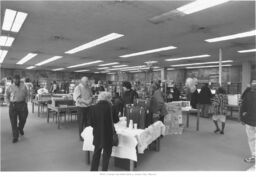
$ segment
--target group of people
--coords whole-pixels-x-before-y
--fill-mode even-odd
[[[114,123],[118,123],[120,113],[122,113],[124,106],[128,104],[133,104],[135,99],[138,98],[138,94],[132,88],[131,83],[127,81],[123,82],[123,95],[116,94],[114,95],[102,89],[98,91],[97,101],[94,102],[92,90],[90,82],[87,77],[82,77],[80,84],[75,87],[73,95],[73,98],[77,107],[77,111],[79,135],[79,139],[83,141],[81,134],[83,130],[86,126],[93,126],[93,145],[95,146],[91,168],[92,172],[98,170],[100,157],[103,149],[103,157],[102,170],[104,171],[108,170],[108,166],[113,144],[112,141],[113,134],[115,133]],[[25,84],[20,81],[20,75],[14,75],[13,82],[6,90],[6,98],[9,105],[9,113],[13,136],[13,143],[18,142],[19,135],[24,135],[24,128],[28,114],[28,109],[27,105],[28,99],[28,90]],[[255,162],[255,145],[256,123],[256,81],[252,81],[250,89],[243,94],[240,112],[241,121],[245,126],[251,152],[251,156],[245,159],[246,162]],[[225,120],[226,116],[227,96],[224,89],[220,87],[217,91],[215,96],[211,98],[210,94],[205,91],[205,95],[210,96],[210,102],[212,105],[212,118],[216,127],[215,133],[219,132],[224,135]],[[165,103],[163,94],[161,91],[159,82],[153,82],[151,86],[151,93],[149,111],[152,122],[159,120],[163,121],[164,117],[167,113],[164,103]],[[222,122],[222,126],[220,130],[217,122],[219,120]],[[208,89],[202,88],[201,93]]]

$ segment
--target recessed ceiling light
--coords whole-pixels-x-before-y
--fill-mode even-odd
[[[120,64],[117,62],[111,62],[113,63],[108,63],[97,65],[100,66],[106,66]]]
[[[66,69],[64,68],[57,68],[55,69],[51,70],[53,71],[58,71]]]
[[[34,53],[30,53],[26,55],[26,56],[16,63],[17,64],[21,65],[25,63],[34,57],[38,55],[39,54]]]
[[[15,20],[11,29],[12,32],[19,32],[20,29],[26,18],[28,14],[27,13],[19,12],[18,12],[16,16]]]
[[[66,68],[72,68],[84,66],[98,63],[103,62],[102,60],[96,60],[96,61],[84,63],[76,65],[73,65]]]
[[[191,14],[208,8],[213,7],[227,2],[230,0],[208,0],[210,1],[204,0],[197,0],[193,2],[178,8],[177,9],[177,10],[186,14]]]
[[[193,69],[206,68],[216,68],[220,66],[218,65],[213,65],[209,66],[200,66],[190,67],[186,67],[186,69]],[[226,64],[228,65],[222,65],[222,67],[228,67],[233,65],[230,64]]]
[[[32,69],[36,67],[34,66],[30,66],[25,69]]]
[[[125,67],[129,65],[114,65],[116,66],[111,66],[114,68]]]
[[[61,56],[55,56],[53,57],[52,57],[48,59],[44,60],[44,61],[37,64],[36,65],[36,66],[40,66],[54,61],[59,59],[63,57]]]
[[[110,68],[108,67],[104,67],[100,68],[96,68],[99,70],[104,70]]]
[[[3,63],[4,59],[6,56],[8,52],[7,50],[1,50],[0,48],[0,63]]]
[[[167,59],[164,60],[168,61],[174,61],[185,60],[197,58],[203,58],[210,57],[210,55],[206,54],[202,55],[193,56],[185,57],[175,58]]]
[[[162,51],[166,51],[169,50],[178,48],[173,46],[169,46],[167,47],[158,48],[156,49],[148,50],[140,52],[128,54],[120,56],[122,58],[126,58],[136,56],[143,55],[147,54],[154,53]]]
[[[198,65],[213,64],[217,64],[220,62],[218,61],[214,61],[212,62],[208,62],[194,63],[183,64],[171,65],[172,67],[176,67],[189,66]],[[226,63],[233,62],[233,60],[224,60],[226,61],[222,61],[222,63]]]
[[[251,31],[240,33],[235,34],[226,36],[218,37],[204,40],[207,42],[211,42],[209,43],[213,42],[216,42],[228,40],[234,39],[247,37],[254,36],[256,35],[256,30],[253,30]]]
[[[256,52],[256,49],[250,49],[246,50],[242,50],[238,51],[240,53],[245,53],[252,52]]]
[[[76,72],[87,72],[91,70],[76,70],[78,71],[73,71]]]
[[[70,50],[65,52],[67,54],[73,54],[79,52],[83,50],[88,49],[95,46],[102,44],[115,39],[119,38],[124,36],[124,35],[116,33],[112,33],[110,34],[109,34],[100,38],[90,42],[82,45]]]
[[[159,63],[157,62],[159,61],[148,61],[143,63],[150,64]]]
[[[6,9],[4,18],[2,28],[2,30],[15,32],[19,32],[19,31],[25,20],[28,14],[23,12],[18,12],[14,10],[8,9]]]
[[[0,46],[10,47],[12,44],[15,38],[7,36],[0,36]]]

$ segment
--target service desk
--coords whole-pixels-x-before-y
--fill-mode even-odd
[[[132,129],[121,127],[118,123],[114,125],[119,138],[119,145],[113,147],[111,156],[123,159],[127,159],[130,161],[130,165],[129,170],[133,172],[134,166],[134,162],[137,162],[138,158],[137,159],[137,154],[143,154],[145,150],[153,141],[158,140],[158,149],[160,149],[159,137],[165,134],[165,127],[161,121],[157,121],[146,129]],[[90,163],[90,151],[94,151],[94,145],[92,144],[93,140],[92,127],[86,127],[82,133],[81,134],[81,135],[84,139],[83,147],[83,151],[85,151],[88,156],[88,163]]]
[[[185,117],[187,118],[186,127],[189,127],[189,123],[190,113],[196,113],[197,114],[196,129],[198,132],[199,130],[199,126],[200,114],[200,110],[199,109],[195,109],[191,108],[182,107],[182,111],[184,114],[185,112],[187,116]]]
[[[47,107],[47,122],[49,122],[49,117],[50,111],[56,112],[57,116],[58,129],[60,129],[60,125],[61,119],[60,114],[61,112],[65,112],[66,114],[71,112],[72,111],[77,109],[77,106],[67,105],[63,105],[55,106],[51,104],[48,104]]]

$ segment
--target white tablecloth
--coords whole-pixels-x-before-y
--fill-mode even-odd
[[[111,156],[128,159],[135,161],[137,161],[137,157],[136,146],[138,147],[138,153],[144,153],[144,151],[147,147],[150,144],[155,140],[161,135],[164,135],[165,129],[165,127],[162,122],[158,121],[152,125],[145,129],[133,129],[125,128],[118,125],[120,124],[115,124],[115,128],[119,138],[119,144],[117,147],[113,147]],[[85,151],[94,151],[94,145],[92,144],[93,140],[92,127],[86,127],[82,133],[81,132],[81,136],[84,138],[83,149]]]

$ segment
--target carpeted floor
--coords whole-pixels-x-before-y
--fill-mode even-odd
[[[196,123],[193,116],[190,121],[190,127],[185,129],[182,135],[169,135],[161,139],[161,145],[160,152],[147,151],[142,155],[140,155],[137,167],[134,171],[243,171],[248,169],[253,165],[244,163],[243,158],[249,154],[249,148],[247,143],[247,139],[244,127],[239,122],[231,120],[227,121],[226,126],[225,135],[213,134],[214,127],[211,120],[203,118],[200,119],[200,132],[195,130]],[[1,171],[87,171],[91,168],[86,163],[85,154],[82,150],[82,144],[78,139],[78,129],[75,121],[62,124],[61,129],[57,129],[57,125],[54,122],[46,123],[46,114],[38,118],[36,113],[32,114],[31,111],[27,120],[25,131],[25,136],[21,138],[19,142],[15,144],[12,143],[11,127],[10,125],[7,107],[1,107]],[[115,166],[112,158],[109,165],[109,170],[114,171],[123,171]]]

